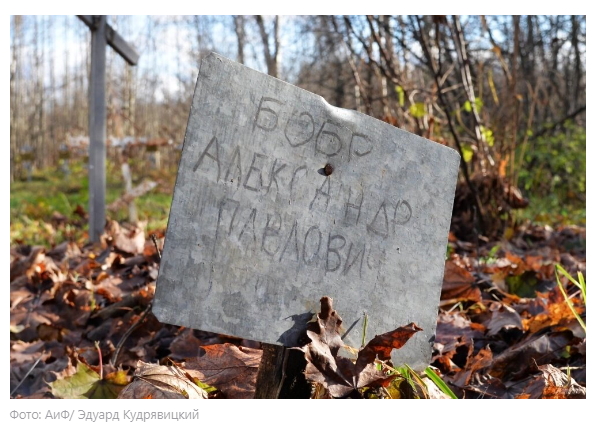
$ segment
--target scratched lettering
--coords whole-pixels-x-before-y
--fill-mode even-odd
[[[306,144],[313,139],[315,131],[315,122],[313,116],[306,112],[298,112],[294,110],[292,115],[286,125],[284,133],[287,140],[292,147],[298,147]]]
[[[211,160],[216,163],[217,168],[217,176],[216,180],[219,180],[221,169],[219,149],[217,139],[218,138],[214,136],[209,143],[199,158],[193,169],[193,172],[197,171],[197,170],[203,163],[205,158],[209,158]],[[212,145],[215,149],[215,155],[209,152],[212,150]]]
[[[303,249],[302,255],[303,261],[306,265],[310,265],[314,264],[318,257],[322,241],[322,234],[318,226],[311,226],[307,231],[304,238]]]
[[[326,266],[326,272],[334,272],[340,268],[341,262],[341,255],[340,250],[344,247],[346,243],[346,239],[342,236],[338,234],[329,234],[328,239],[327,245]]]
[[[293,345],[292,335],[303,329],[319,298],[327,295],[335,298],[335,307],[350,327],[343,336],[347,345],[360,346],[364,312],[370,315],[372,332],[379,334],[413,321],[425,329],[407,343],[412,353],[403,361],[429,363],[431,349],[427,344],[433,337],[443,269],[459,156],[450,149],[356,112],[332,107],[322,98],[214,54],[206,57],[200,69],[179,167],[153,309],[156,316],[164,322],[276,344]]]
[[[347,222],[349,217],[349,220],[354,220],[355,224],[358,224],[361,213],[361,209],[363,204],[364,196],[362,188],[359,193],[353,194],[353,187],[350,187],[347,201],[345,204],[344,220]],[[352,201],[353,197],[357,199]]]
[[[324,206],[323,210],[326,210],[329,204],[331,196],[330,194],[331,190],[331,182],[330,178],[325,178],[321,185],[318,189],[317,187],[314,197],[309,205],[309,209],[312,210],[316,201],[320,198],[319,202],[324,202]]]
[[[265,186],[266,194],[270,191],[269,190],[274,183],[278,194],[279,192],[279,182],[278,184],[277,178],[279,173],[286,168],[286,164],[279,164],[277,159],[275,159],[271,168],[270,169],[269,178],[269,182],[267,186],[266,188]]]
[[[252,161],[246,176],[243,186],[247,189],[256,192],[260,190],[263,185],[262,176],[262,172],[260,168],[256,164],[257,159],[262,160],[268,158],[264,155],[259,153],[255,153],[252,159]],[[255,181],[255,185],[251,185],[250,180],[251,174]],[[257,173],[258,175],[258,180],[257,177]]]
[[[295,220],[284,247],[280,257],[279,262],[281,262],[286,252],[289,248],[292,252],[292,256],[295,255],[294,261],[297,262],[299,261],[299,253],[297,233],[297,229],[298,225],[297,220]]]
[[[265,131],[269,132],[275,130],[278,124],[278,116],[277,112],[273,108],[277,108],[284,103],[278,100],[268,97],[262,97],[260,101],[258,109],[254,121],[254,125],[253,129],[257,127]]]
[[[239,184],[241,180],[242,176],[242,171],[240,150],[240,146],[236,146],[229,163],[227,171],[224,178],[225,181],[230,181],[229,176],[233,180],[235,179]]]
[[[280,213],[276,213],[272,214],[267,214],[267,222],[264,229],[262,237],[262,243],[261,247],[264,252],[268,255],[272,257],[276,254],[280,247],[279,242],[279,236],[282,224],[282,219]],[[274,247],[270,245],[274,243]],[[268,240],[271,239],[271,242]]]

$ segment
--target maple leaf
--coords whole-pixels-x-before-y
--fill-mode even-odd
[[[183,369],[177,365],[169,366],[145,363],[140,360],[137,364],[134,380],[119,393],[118,399],[207,399],[207,392],[196,385]]]
[[[50,383],[51,390],[54,396],[65,399],[115,399],[124,386],[120,384],[121,380],[117,374],[113,375],[113,379],[101,379],[99,374],[90,368],[82,362],[78,362],[75,374],[67,378]]]
[[[373,387],[387,384],[395,375],[388,373],[384,367],[376,367],[375,360],[389,361],[392,349],[399,349],[417,332],[423,330],[413,323],[374,337],[359,353],[355,364],[350,359],[338,356],[339,349],[344,346],[340,333],[342,326],[342,320],[338,314],[333,308],[333,300],[329,297],[324,297],[320,299],[321,311],[317,315],[317,320],[309,324],[307,332],[310,342],[301,348],[308,363],[306,367],[305,374],[308,379],[323,385],[333,397],[344,397],[364,387]]]

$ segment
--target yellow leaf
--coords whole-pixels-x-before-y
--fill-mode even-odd
[[[425,116],[426,114],[426,109],[425,104],[421,102],[422,103],[416,103],[410,106],[410,113],[413,117],[417,118],[421,118]]]

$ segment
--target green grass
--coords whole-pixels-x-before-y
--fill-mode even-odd
[[[425,368],[425,374],[432,380],[441,391],[447,395],[452,399],[458,399],[454,392],[450,389],[448,385],[440,378],[434,370],[429,367]]]
[[[88,174],[84,163],[80,161],[70,165],[70,174],[67,178],[59,169],[48,169],[35,172],[31,181],[16,181],[11,183],[10,194],[11,243],[39,244],[49,246],[67,239],[83,239],[87,226],[74,212],[78,204],[88,211]],[[174,184],[175,170],[151,171],[144,171],[147,167],[137,163],[132,163],[133,185],[137,184],[146,178],[159,181],[159,185],[152,191],[136,200],[139,220],[147,221],[148,230],[165,228],[172,198],[172,189]],[[120,168],[107,161],[107,184],[106,199],[107,205],[123,195],[124,189]],[[107,211],[107,216],[118,221],[124,221],[128,219],[126,207],[114,212]],[[52,223],[52,217],[56,211],[68,219],[66,224],[56,227]],[[76,219],[82,225],[75,225]]]
[[[573,314],[580,324],[585,332],[586,334],[586,325],[580,314],[576,311],[572,301],[570,299],[560,279],[559,273],[565,277],[574,285],[580,290],[581,296],[584,304],[586,305],[586,285],[585,280],[583,275],[579,270],[578,275],[579,281],[575,280],[560,264],[555,264],[555,272],[557,283],[561,292]]]
[[[586,205],[578,199],[572,200],[565,200],[556,195],[542,196],[533,195],[529,197],[530,203],[527,208],[514,211],[516,221],[520,222],[528,220],[536,224],[553,225],[560,223],[567,225],[586,225]]]

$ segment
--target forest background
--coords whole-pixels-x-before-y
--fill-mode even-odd
[[[466,17],[420,16],[112,16],[109,23],[140,52],[139,66],[131,67],[111,49],[107,53],[107,135],[118,145],[160,144],[166,166],[159,170],[143,165],[148,147],[136,149],[128,155],[135,181],[155,172],[168,181],[154,192],[155,199],[140,204],[140,219],[147,219],[150,226],[163,225],[167,208],[201,58],[211,50],[321,95],[334,106],[358,110],[414,133],[462,151],[461,180],[467,186],[457,194],[470,197],[455,211],[477,217],[482,233],[499,235],[521,218],[544,222],[585,223],[585,197],[586,23],[585,16],[470,16]],[[76,16],[15,16],[11,17],[10,131],[11,223],[47,218],[50,211],[69,212],[67,200],[52,189],[50,169],[56,169],[70,155],[71,165],[86,154],[75,149],[87,134],[90,31]],[[120,164],[122,149],[109,149],[113,197],[122,191]],[[44,176],[23,187],[19,181],[27,177],[28,163]],[[85,191],[86,178],[81,174],[66,192]],[[73,202],[86,204],[83,193]],[[16,228],[10,240],[20,236]]]

